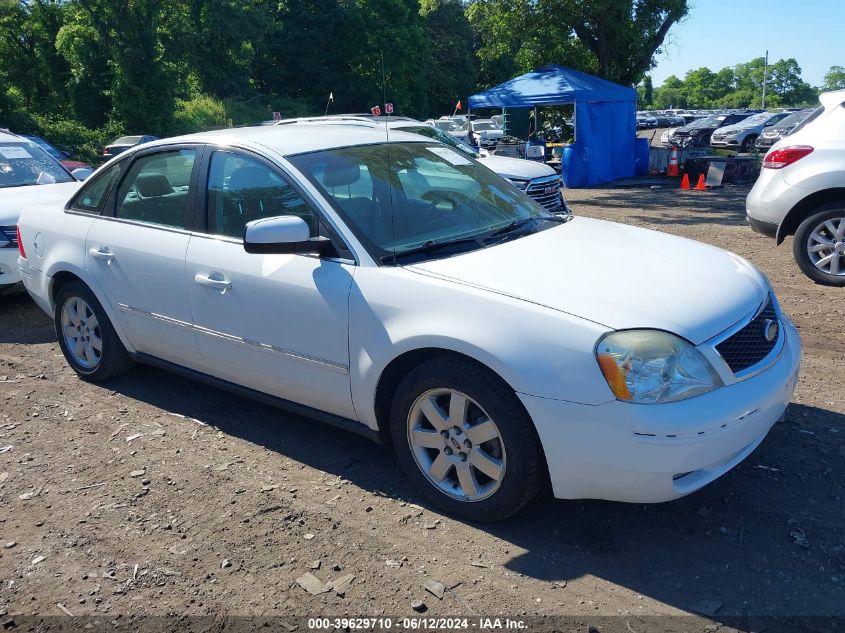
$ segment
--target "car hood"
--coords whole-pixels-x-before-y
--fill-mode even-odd
[[[83,182],[76,181],[72,182],[4,188],[0,194],[0,225],[8,226],[16,224],[21,212],[28,207],[45,204],[64,204],[81,186]]]
[[[673,332],[697,345],[724,331],[761,306],[769,290],[768,281],[752,265],[739,256],[702,243],[654,231],[598,220],[577,217],[568,223],[499,245],[443,259],[409,265],[409,270],[481,288],[558,310],[605,325],[610,329],[651,328]]]
[[[540,162],[509,157],[490,155],[491,156],[479,158],[479,162],[493,171],[497,174],[506,178],[528,180],[556,175],[555,170],[551,167]]]

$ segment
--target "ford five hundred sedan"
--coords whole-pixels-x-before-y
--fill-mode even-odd
[[[458,517],[494,521],[515,513],[548,483],[557,497],[658,503],[688,494],[713,481],[750,455],[785,411],[797,379],[801,343],[763,274],[740,257],[700,243],[624,225],[552,213],[487,168],[435,140],[407,133],[358,127],[310,125],[225,130],[158,141],[126,151],[100,168],[63,207],[27,209],[20,220],[19,265],[27,290],[52,318],[67,362],[84,380],[101,381],[126,371],[135,361],[155,365],[363,434],[392,446],[405,473],[431,501]]]

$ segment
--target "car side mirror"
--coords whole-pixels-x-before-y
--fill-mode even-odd
[[[88,168],[77,168],[70,173],[78,181],[83,181],[87,179],[94,171]]]
[[[322,254],[331,248],[331,241],[323,237],[310,238],[310,230],[306,222],[298,216],[279,216],[251,221],[247,223],[244,230],[244,248],[246,252],[256,254]]]

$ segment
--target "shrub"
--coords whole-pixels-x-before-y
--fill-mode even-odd
[[[184,134],[229,127],[233,125],[232,120],[228,115],[222,101],[206,95],[200,95],[189,100],[177,100],[176,107],[173,117],[172,130],[173,134]]]

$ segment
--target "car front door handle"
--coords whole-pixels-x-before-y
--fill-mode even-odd
[[[99,248],[92,248],[89,250],[89,254],[96,259],[105,261],[110,263],[116,256],[106,247],[101,247]]]
[[[231,289],[232,283],[221,274],[212,272],[208,275],[198,274],[195,275],[195,282],[201,285],[217,289],[222,292]]]

